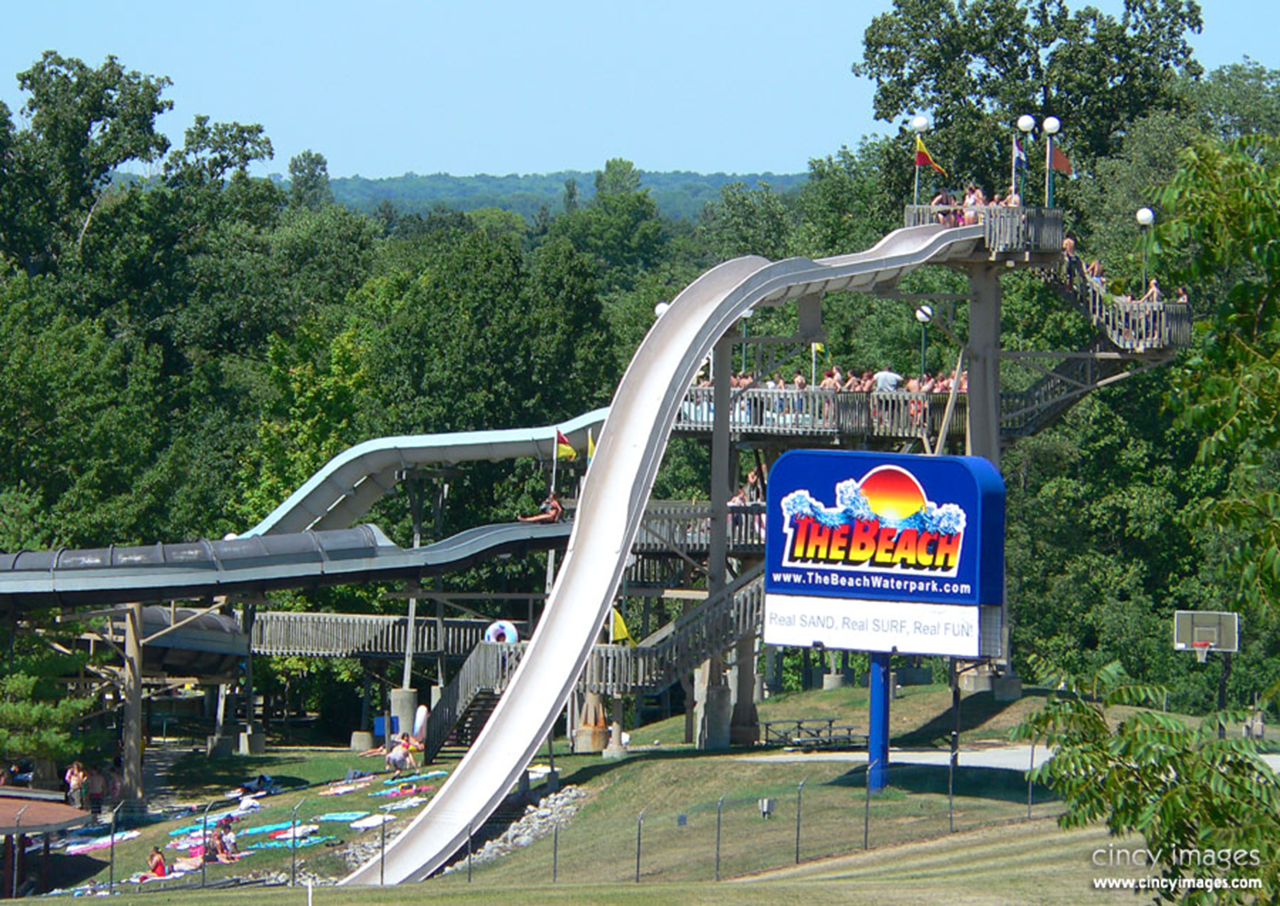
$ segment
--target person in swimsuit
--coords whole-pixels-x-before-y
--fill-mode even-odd
[[[563,514],[563,508],[556,493],[552,491],[542,505],[539,513],[531,516],[517,516],[518,521],[528,523],[554,523],[559,521]]]

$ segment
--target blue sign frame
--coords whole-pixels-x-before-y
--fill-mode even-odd
[[[768,475],[765,593],[777,595],[960,605],[1001,605],[1003,598],[1004,482],[996,467],[981,457],[930,456],[844,451],[789,451],[779,458]]]

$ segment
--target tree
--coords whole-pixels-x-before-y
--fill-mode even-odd
[[[1031,773],[1032,778],[1049,786],[1062,797],[1067,809],[1058,824],[1071,829],[1104,820],[1113,837],[1139,833],[1165,878],[1226,879],[1260,878],[1262,890],[1192,889],[1190,893],[1162,891],[1162,898],[1190,903],[1273,902],[1280,891],[1280,868],[1274,857],[1274,845],[1280,835],[1280,784],[1275,774],[1259,756],[1253,740],[1217,738],[1218,716],[1207,719],[1196,728],[1157,710],[1163,697],[1158,687],[1133,682],[1116,663],[1083,676],[1049,672],[1046,683],[1053,689],[1046,704],[1013,731],[1013,738],[1050,745],[1054,756]],[[1117,705],[1150,707],[1132,712],[1112,728],[1106,709]],[[1221,715],[1221,719],[1238,719],[1240,715]]]
[[[1091,161],[1114,153],[1130,124],[1159,110],[1186,110],[1179,79],[1201,74],[1185,35],[1201,30],[1200,8],[1194,0],[1128,0],[1119,19],[1088,6],[1073,13],[1062,0],[983,0],[958,4],[950,0],[895,0],[893,11],[877,16],[865,31],[863,58],[852,70],[875,81],[874,110],[880,120],[903,123],[901,135],[907,136],[905,117],[918,112],[931,112],[937,127],[930,148],[956,180],[975,179],[990,189],[1006,185],[1011,125],[1020,114],[1056,115],[1064,122],[1063,143],[1078,168],[1087,170]]]
[[[775,260],[786,257],[790,248],[792,227],[791,218],[782,198],[765,183],[752,190],[739,181],[722,187],[720,200],[705,205],[700,225],[712,253],[719,261],[747,254],[756,254]]]
[[[597,203],[605,196],[631,194],[640,191],[640,173],[631,161],[621,158],[614,158],[607,161],[604,169],[595,173],[595,190]]]
[[[1203,433],[1199,454],[1202,462],[1225,460],[1234,463],[1229,487],[1219,494],[1206,497],[1197,513],[1201,521],[1232,538],[1232,552],[1222,576],[1235,586],[1239,601],[1267,625],[1280,618],[1275,602],[1280,596],[1280,494],[1275,490],[1280,473],[1280,138],[1254,134],[1227,143],[1205,138],[1183,152],[1178,173],[1160,199],[1168,216],[1159,229],[1161,257],[1171,263],[1176,278],[1193,286],[1230,275],[1229,288],[1211,308],[1201,355],[1187,364],[1174,404],[1185,423]]]
[[[157,161],[168,149],[168,141],[155,127],[156,116],[171,109],[173,103],[160,97],[170,80],[128,71],[111,55],[97,70],[48,50],[34,66],[18,74],[19,87],[30,95],[21,111],[30,121],[27,129],[14,130],[9,109],[0,103],[0,251],[33,274],[52,268],[64,248],[76,243],[87,227],[112,172],[129,161]]]
[[[308,149],[290,159],[288,171],[290,180],[290,204],[295,207],[313,210],[333,203],[333,196],[330,187],[326,160],[323,155]]]

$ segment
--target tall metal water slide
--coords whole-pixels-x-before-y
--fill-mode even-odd
[[[541,620],[510,683],[479,737],[425,809],[386,847],[385,860],[374,859],[344,879],[343,884],[374,884],[424,880],[441,867],[464,845],[472,829],[485,821],[518,779],[553,726],[590,655],[599,630],[610,611],[670,435],[688,388],[718,340],[754,305],[776,305],[829,292],[882,290],[919,266],[973,257],[987,233],[982,225],[948,229],[933,225],[895,230],[866,252],[814,261],[800,257],[773,263],[761,257],[742,257],[713,268],[685,289],[653,326],[633,358],[615,394],[582,489],[567,551]]]

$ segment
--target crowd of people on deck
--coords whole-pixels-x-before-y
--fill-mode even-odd
[[[981,213],[978,209],[984,207],[1021,207],[1022,200],[1015,186],[1011,186],[1003,193],[997,192],[989,198],[982,188],[970,182],[963,193],[953,193],[947,189],[942,189],[930,201],[929,205],[945,209],[939,211],[936,218],[939,224],[950,227],[973,225],[980,222]],[[960,206],[964,210],[955,210]]]
[[[731,387],[735,390],[757,390],[802,391],[812,389],[834,392],[869,392],[950,393],[954,385],[958,393],[966,393],[968,389],[967,371],[962,370],[957,378],[955,370],[930,375],[926,372],[916,376],[905,376],[888,369],[857,372],[852,369],[846,374],[837,364],[823,371],[821,378],[814,387],[801,371],[795,371],[790,381],[785,380],[780,372],[768,377],[761,383],[752,372],[741,372],[731,376]],[[712,386],[711,379],[702,379],[697,386],[707,388]]]

